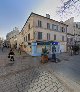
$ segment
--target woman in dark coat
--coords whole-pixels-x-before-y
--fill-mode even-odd
[[[15,55],[13,51],[12,52],[12,48],[9,53],[10,61],[14,61],[14,55]]]

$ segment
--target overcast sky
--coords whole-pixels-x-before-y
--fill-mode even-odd
[[[59,22],[61,18],[59,18],[59,17],[56,13],[57,8],[60,4],[60,1],[62,0],[0,0],[0,36],[5,37],[8,32],[12,31],[14,27],[18,27],[20,31],[21,29],[25,23],[27,19],[31,12],[32,12],[45,16],[46,14],[50,14],[51,18],[56,19],[54,20],[59,20]],[[79,21],[78,20],[80,21],[80,17],[75,17],[75,21]]]

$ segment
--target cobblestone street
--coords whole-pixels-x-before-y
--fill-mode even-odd
[[[0,0],[0,92],[80,92],[80,0]]]
[[[66,86],[58,80],[54,74],[50,72],[46,69],[45,65],[41,65],[39,61],[40,61],[39,58],[32,57],[28,55],[25,56],[24,52],[22,55],[19,55],[19,53],[15,52],[16,56],[15,54],[15,60],[14,64],[11,64],[8,58],[7,59],[8,54],[8,50],[4,49],[4,50],[3,54],[0,49],[0,92],[70,92]]]

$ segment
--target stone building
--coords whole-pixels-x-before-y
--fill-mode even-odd
[[[75,43],[76,41],[76,43],[80,42],[80,22],[74,22],[74,17],[73,17],[69,19],[64,22],[64,23],[68,25],[67,32],[67,42],[68,46],[74,45]]]
[[[40,14],[31,13],[23,27],[21,31],[21,32],[23,35],[23,47],[24,51],[25,51],[31,55],[33,56],[37,56],[41,55],[42,49],[45,45],[50,52],[52,48],[51,49],[52,45],[55,45],[56,49],[56,53],[65,52],[66,52],[67,38],[67,25],[61,22],[59,22],[55,20],[51,19],[49,14],[46,14],[46,18],[45,16],[38,15]]]
[[[0,47],[2,47],[3,41],[0,36]]]
[[[6,36],[6,41],[9,42],[9,43],[13,49],[14,46],[17,46],[17,36],[19,33],[19,31],[17,27],[16,27],[12,30],[14,31],[9,32]]]

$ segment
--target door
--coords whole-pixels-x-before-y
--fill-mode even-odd
[[[60,52],[64,52],[64,45],[60,45]]]

